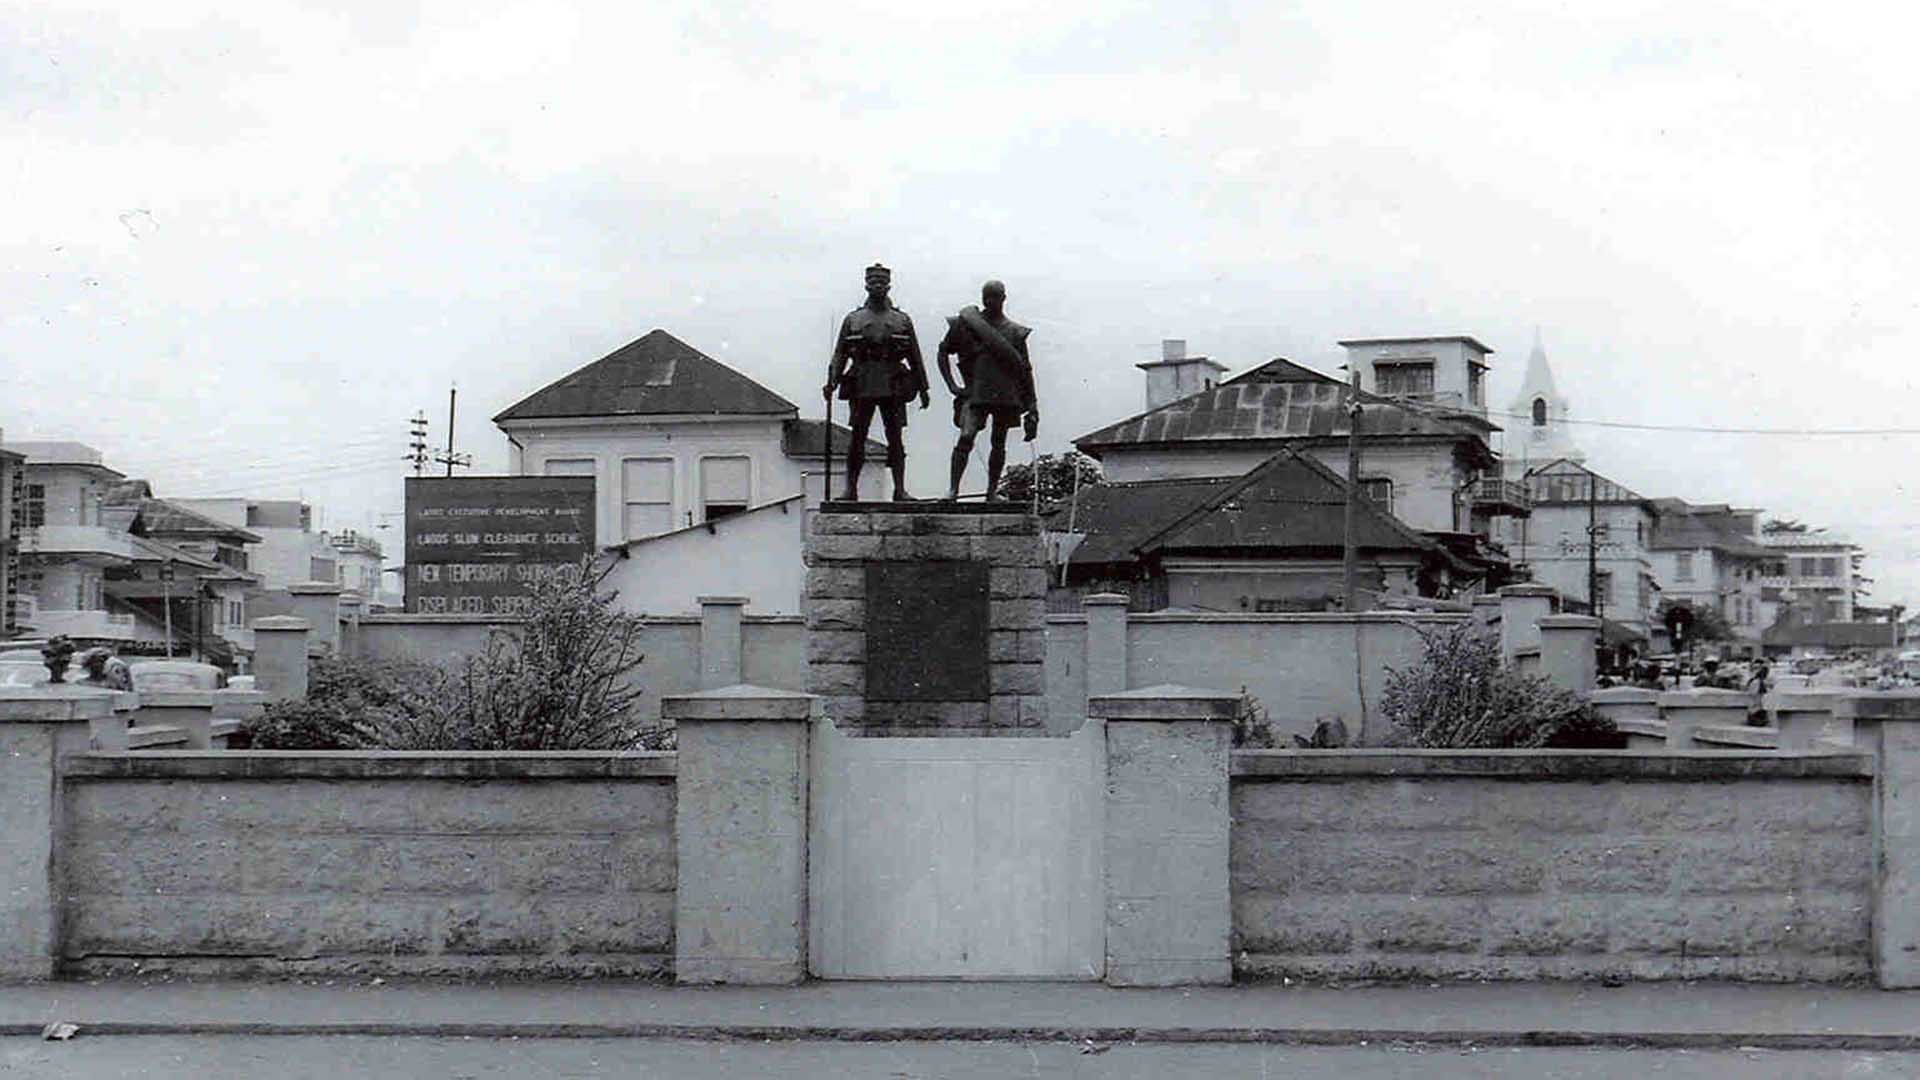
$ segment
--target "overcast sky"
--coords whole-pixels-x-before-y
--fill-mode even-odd
[[[1046,452],[1142,406],[1140,363],[1171,335],[1240,371],[1279,354],[1332,372],[1342,337],[1471,333],[1495,348],[1492,403],[1509,406],[1537,325],[1577,420],[1701,427],[1920,429],[1920,172],[1913,149],[1920,82],[1901,5],[1616,3],[1576,5],[1049,3],[734,5],[707,3],[529,4],[40,3],[0,8],[0,423],[9,438],[79,438],[165,495],[305,496],[332,527],[380,525],[397,559],[407,417],[421,408],[443,444],[448,384],[460,385],[459,443],[486,473],[505,471],[506,442],[487,418],[535,389],[658,326],[755,377],[813,414],[835,319],[861,300],[861,267],[879,258],[895,268],[895,301],[918,320],[924,340],[991,275],[1008,282],[1011,315],[1034,326]],[[1757,506],[1839,530],[1868,545],[1877,601],[1920,601],[1920,436],[1787,437],[1652,432],[1596,426],[1578,432],[1594,466],[1643,494]],[[912,479],[925,494],[940,488],[951,435],[942,394],[911,426]]]

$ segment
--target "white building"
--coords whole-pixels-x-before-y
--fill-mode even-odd
[[[493,417],[510,444],[510,471],[519,476],[591,476],[596,480],[596,543],[619,557],[608,580],[630,608],[656,613],[698,611],[697,596],[718,593],[749,596],[757,613],[798,613],[802,581],[801,544],[807,509],[818,505],[824,492],[824,422],[801,420],[795,404],[662,330],[657,329],[542,389]],[[890,498],[884,447],[869,440],[859,493],[864,500]],[[834,473],[841,475],[851,433],[834,426]]]
[[[1577,604],[1591,603],[1593,612],[1650,640],[1659,596],[1651,544],[1658,518],[1652,501],[1572,460],[1537,464],[1525,479],[1532,508],[1531,517],[1510,519],[1501,534],[1517,562],[1525,565],[1533,581],[1551,586]]]

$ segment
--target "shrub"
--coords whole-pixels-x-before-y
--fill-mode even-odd
[[[671,748],[672,729],[637,717],[634,707],[644,691],[631,677],[643,659],[638,647],[644,619],[614,607],[615,593],[598,591],[589,561],[557,572],[537,585],[523,623],[493,631],[483,652],[446,664],[319,660],[306,701],[273,705],[255,726],[257,746],[290,749],[504,750],[509,751]]]
[[[1497,638],[1472,624],[1460,624],[1438,632],[1422,628],[1423,654],[1420,662],[1406,669],[1390,669],[1380,709],[1393,726],[1395,744],[1425,748],[1594,748],[1619,746],[1615,726],[1572,691],[1537,675],[1525,674],[1503,664]]]
[[[336,750],[360,748],[366,745],[360,726],[369,715],[405,712],[422,708],[437,673],[436,666],[419,662],[351,659],[320,655],[309,662],[307,697],[301,700],[271,703],[246,726],[254,749]]]

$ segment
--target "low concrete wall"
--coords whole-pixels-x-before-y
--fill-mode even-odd
[[[1869,918],[1874,901],[1871,759],[1864,755],[1393,751],[1239,751],[1234,760],[1232,862],[1236,965],[1242,975],[1306,977],[1837,980],[1869,976],[1874,970]]]
[[[351,654],[358,657],[449,662],[483,651],[489,634],[496,629],[509,629],[513,624],[486,617],[445,615],[383,614],[360,617],[357,631],[349,631]],[[644,692],[636,705],[640,716],[658,717],[661,697],[700,691],[700,616],[649,617],[639,645],[644,660],[635,675]],[[748,614],[741,620],[743,680],[758,685],[795,690],[804,688],[806,663],[803,620],[796,616],[763,616]]]
[[[231,752],[75,755],[65,760],[60,957],[67,972],[179,970],[192,973],[375,972],[413,974],[659,974],[671,968],[676,877],[674,756],[670,754],[349,754]]]
[[[1441,629],[1470,619],[1466,615],[1409,613],[1218,615],[1152,613],[1128,615],[1127,683],[1134,687],[1171,683],[1235,690],[1243,687],[1266,708],[1278,733],[1310,733],[1319,718],[1340,717],[1360,742],[1375,743],[1386,736],[1386,724],[1377,711],[1390,667],[1405,668],[1419,661],[1422,647],[1419,628]]]

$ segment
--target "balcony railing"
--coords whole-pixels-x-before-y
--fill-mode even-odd
[[[1473,506],[1479,512],[1495,516],[1530,516],[1532,505],[1525,486],[1518,482],[1495,478],[1482,478],[1473,491]]]
[[[121,614],[98,610],[62,610],[37,607],[31,619],[22,618],[22,629],[30,628],[37,635],[44,636],[65,635],[72,638],[126,641],[136,638],[135,618],[129,614]]]
[[[19,552],[23,557],[57,554],[84,558],[90,556],[113,560],[131,560],[137,557],[137,551],[126,533],[98,525],[51,525],[26,528],[21,531]]]

